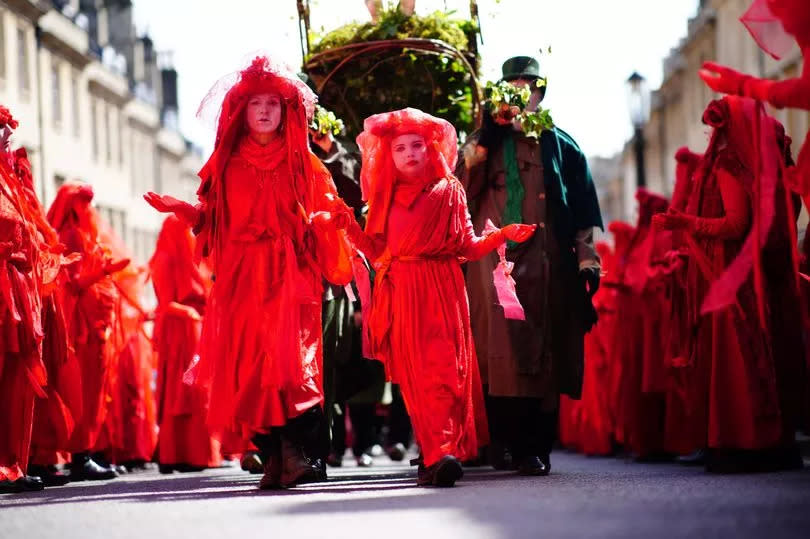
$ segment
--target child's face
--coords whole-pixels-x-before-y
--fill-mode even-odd
[[[418,178],[424,176],[427,165],[427,146],[423,136],[416,134],[404,134],[395,137],[392,141],[391,148],[394,164],[398,172],[406,178]]]

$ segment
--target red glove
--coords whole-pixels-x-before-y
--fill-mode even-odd
[[[108,275],[119,272],[127,267],[131,263],[130,259],[121,259],[119,260],[110,260],[105,263],[104,273]]]
[[[745,82],[752,77],[738,72],[730,68],[714,62],[704,62],[702,69],[699,70],[699,75],[704,82],[714,91],[720,93],[736,95],[742,95]]]
[[[501,231],[505,239],[511,241],[519,243],[527,241],[534,233],[538,225],[511,224],[502,228]]]
[[[667,213],[663,213],[653,216],[652,222],[654,227],[660,230],[680,230],[691,231],[694,226],[694,217],[682,213],[675,210],[671,210]]]
[[[167,195],[159,195],[153,192],[149,192],[144,195],[144,199],[154,208],[161,213],[174,213],[179,218],[188,224],[193,227],[197,222],[199,218],[199,211],[192,205],[188,203]]]

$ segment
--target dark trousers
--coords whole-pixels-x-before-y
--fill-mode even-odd
[[[410,420],[400,388],[398,384],[393,384],[391,388],[392,392],[392,402],[390,406],[388,422],[389,431],[388,434],[388,444],[393,446],[398,443],[403,444],[406,448],[410,447],[412,432],[412,428]]]
[[[516,461],[531,456],[537,456],[546,461],[556,440],[557,434],[558,410],[549,411],[543,400],[538,398],[518,397],[502,397],[486,395],[486,404],[490,433],[493,442],[499,443],[507,447]]]
[[[294,445],[302,449],[306,456],[313,459],[325,459],[329,452],[329,437],[325,414],[320,406],[314,406],[300,415],[289,419],[284,426],[270,428],[268,433],[256,434],[251,440],[265,458],[273,453],[280,445],[281,436]]]
[[[352,403],[348,404],[342,403],[341,408],[344,414],[348,414],[352,427],[353,438],[352,451],[354,456],[358,457],[372,447],[377,442],[376,403]],[[332,452],[341,456],[346,452],[346,438],[345,415],[335,415],[332,430]]]

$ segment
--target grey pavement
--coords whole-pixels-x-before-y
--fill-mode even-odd
[[[336,538],[535,538],[755,538],[810,537],[810,469],[775,474],[718,476],[673,464],[640,464],[620,459],[588,458],[559,451],[552,456],[553,474],[543,478],[525,478],[487,468],[471,468],[455,489],[415,488],[415,469],[379,458],[373,469],[345,468],[330,471],[330,481],[275,493],[256,489],[257,478],[232,467],[191,474],[163,476],[154,471],[134,474],[104,483],[78,483],[37,493],[0,496],[0,539],[15,538],[103,539],[184,537],[193,539]]]

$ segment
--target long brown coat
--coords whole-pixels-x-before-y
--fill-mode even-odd
[[[498,262],[497,253],[467,264],[466,278],[471,310],[471,322],[482,379],[491,396],[554,398],[561,392],[578,399],[582,384],[585,325],[583,321],[590,304],[578,275],[577,257],[572,243],[560,244],[558,230],[547,200],[540,143],[515,132],[516,156],[525,194],[522,207],[523,223],[539,225],[532,240],[507,250],[507,259],[515,263],[512,275],[517,284],[517,293],[526,313],[526,321],[507,320],[497,302],[492,273]],[[488,219],[500,228],[506,202],[506,183],[503,150],[499,147],[492,149],[485,161],[467,169],[462,161],[457,172],[467,190],[475,233],[481,233]],[[473,135],[467,144],[476,144]]]

